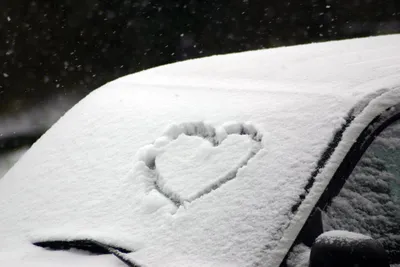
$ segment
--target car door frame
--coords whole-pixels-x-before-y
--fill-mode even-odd
[[[323,227],[320,225],[316,225],[316,221],[315,218],[319,216],[319,212],[329,206],[333,198],[339,194],[345,183],[368,148],[378,135],[385,129],[393,123],[400,120],[400,103],[399,103],[388,108],[383,112],[374,118],[364,129],[359,135],[343,159],[330,180],[323,193],[322,193],[300,231],[281,264],[280,267],[285,267],[287,259],[294,246],[301,243],[304,238],[309,235],[310,226],[317,227]],[[311,238],[317,238],[318,228],[317,231],[313,231]]]

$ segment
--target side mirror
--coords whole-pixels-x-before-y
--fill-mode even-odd
[[[356,233],[344,231],[330,231],[322,234],[318,237],[312,247],[310,256],[309,267],[355,267],[353,266],[362,267],[389,267],[389,259],[387,254],[382,245],[377,241],[368,236]]]

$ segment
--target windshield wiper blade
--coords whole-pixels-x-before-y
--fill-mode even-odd
[[[71,241],[59,240],[48,241],[34,242],[33,245],[39,246],[45,248],[53,250],[68,250],[73,248],[87,251],[96,254],[111,254],[113,255],[130,267],[144,267],[140,265],[126,257],[125,253],[130,253],[131,251],[122,248],[111,246],[95,240],[89,239],[85,239],[83,240],[75,240]]]
[[[113,247],[97,241],[93,240],[92,241],[93,243],[107,250],[116,257],[130,267],[143,267],[138,264],[127,258],[125,254]]]

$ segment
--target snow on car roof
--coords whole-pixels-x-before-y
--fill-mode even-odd
[[[33,252],[49,256],[30,245],[31,241],[93,239],[132,250],[128,257],[145,266],[274,266],[279,263],[293,240],[293,234],[302,224],[302,219],[291,213],[319,159],[338,129],[344,125],[350,110],[373,99],[343,136],[344,143],[317,179],[320,192],[346,153],[346,148],[369,121],[380,112],[400,99],[398,90],[393,88],[400,85],[399,54],[400,35],[386,36],[264,50],[205,58],[160,67],[124,77],[108,84],[90,94],[62,117],[21,159],[0,181],[0,263],[8,263],[7,252],[18,250],[24,257],[13,257],[12,261],[30,262],[33,258],[25,255]],[[312,198],[298,209],[305,217],[318,194],[311,189]]]

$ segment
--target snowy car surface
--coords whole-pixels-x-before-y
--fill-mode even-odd
[[[400,35],[393,35],[263,50],[217,56],[159,67],[124,77],[112,82],[93,92],[69,111],[48,131],[33,146],[0,181],[0,266],[123,266],[128,263],[138,266],[264,266],[277,267],[286,263],[288,254],[307,220],[354,146],[374,122],[398,115],[396,107],[400,102]],[[64,244],[90,239],[116,249],[114,255],[87,255]],[[66,251],[54,251],[32,244],[59,244],[63,241]],[[297,265],[296,259],[289,257],[288,266]]]

